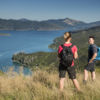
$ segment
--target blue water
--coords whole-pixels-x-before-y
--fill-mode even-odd
[[[0,33],[7,33],[11,35],[9,36],[0,36],[0,70],[2,70],[4,72],[8,71],[11,66],[13,66],[15,71],[18,71],[19,70],[19,66],[15,66],[12,62],[12,56],[14,53],[23,52],[29,53],[41,51],[50,52],[54,51],[52,49],[48,48],[48,45],[52,43],[55,38],[60,36],[63,35],[63,31],[0,31]],[[26,68],[25,67],[23,72],[26,74],[28,74],[30,70],[31,69]]]

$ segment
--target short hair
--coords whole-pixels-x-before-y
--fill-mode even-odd
[[[71,39],[71,32],[65,32],[64,35],[64,40],[67,41],[70,37]]]
[[[95,40],[95,37],[93,36],[89,36],[89,38],[91,38]]]

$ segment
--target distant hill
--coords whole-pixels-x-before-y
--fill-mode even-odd
[[[46,20],[44,21],[34,21],[23,18],[18,20],[12,19],[8,19],[10,20],[4,19],[0,19],[0,30],[72,30],[84,28],[87,24],[87,23],[80,21],[75,20],[67,18],[63,19]]]
[[[100,26],[100,21],[95,21],[97,22],[93,22],[88,24],[90,26],[88,27]]]
[[[80,21],[67,18],[63,19],[54,19],[50,20],[38,21],[34,21],[23,18],[18,20],[12,19],[8,19],[10,20],[4,19],[0,19],[0,30],[66,30],[68,31],[79,30],[88,28],[100,25],[100,21],[95,22],[91,23],[87,23]]]

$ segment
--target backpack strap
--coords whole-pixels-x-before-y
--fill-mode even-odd
[[[61,44],[61,47],[64,48],[64,44]]]
[[[58,55],[59,59],[60,58],[62,54],[62,50]],[[64,45],[63,44],[59,45],[64,49]]]
[[[74,46],[73,43],[70,47],[72,48]]]
[[[61,44],[61,47],[64,48],[65,47],[64,44]],[[72,47],[71,48],[75,45],[72,44],[72,45],[68,47]],[[66,45],[66,47],[67,47],[67,46]]]

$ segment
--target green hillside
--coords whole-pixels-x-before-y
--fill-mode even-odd
[[[96,39],[95,41],[98,46],[100,46],[100,27],[93,27],[95,28],[91,28],[87,30],[75,31],[73,32],[72,37],[73,38],[72,43],[78,47],[79,60],[77,60],[75,61],[76,65],[80,67],[80,69],[84,69],[82,68],[87,64],[87,60],[88,46],[88,39],[89,35],[93,35],[97,38]],[[36,53],[29,54],[23,53],[19,53],[17,54],[12,57],[13,61],[17,62],[21,64],[29,67],[34,68],[34,66],[38,65],[40,67],[46,65],[46,66],[50,66],[57,67],[58,65],[59,58],[58,60],[57,56],[57,52],[49,53],[51,52],[38,52]],[[61,43],[62,44],[64,42],[63,37],[59,37],[55,39],[53,45],[52,43],[49,47],[57,50],[57,49]],[[98,67],[100,64],[100,62],[97,62]]]
[[[89,29],[77,31],[73,31],[72,34],[72,43],[78,46],[78,48],[83,48],[88,46],[88,38],[91,34],[92,35],[96,37],[96,39],[95,43],[99,46],[100,46],[100,26],[96,27],[94,27]],[[64,43],[64,41],[63,36],[61,37],[56,37],[58,38],[54,39],[53,44],[52,44],[48,47],[55,49],[57,49],[60,44]]]
[[[13,55],[12,59],[14,63],[15,62],[16,64],[16,62],[27,67],[29,67],[33,68],[37,66],[41,67],[44,66],[56,66],[58,64],[57,53],[55,52],[52,53],[48,52],[39,52],[35,53],[29,54],[24,53],[20,53]]]

